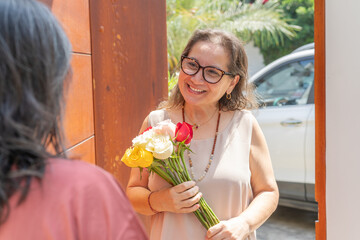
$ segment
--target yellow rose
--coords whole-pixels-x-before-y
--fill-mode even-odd
[[[121,160],[123,162],[129,167],[144,167],[142,168],[148,167],[152,164],[153,160],[153,154],[150,152],[140,147],[136,146],[134,147],[128,148],[125,153]]]

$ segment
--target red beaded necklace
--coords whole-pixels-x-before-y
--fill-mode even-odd
[[[213,160],[214,154],[218,133],[218,131],[220,119],[221,114],[220,107],[219,108],[218,117],[217,122],[215,134],[213,145],[211,153],[208,164],[203,173],[198,179],[195,179],[195,175],[194,174],[192,160],[191,160],[189,151],[187,151],[189,161],[190,169],[191,176],[194,181],[199,182],[204,178],[209,170],[210,167]],[[185,122],[185,111],[183,106],[182,111],[183,122]]]

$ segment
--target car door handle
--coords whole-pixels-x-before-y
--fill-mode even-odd
[[[281,122],[280,124],[283,126],[298,126],[302,124],[302,121],[294,119],[288,119],[286,120]]]

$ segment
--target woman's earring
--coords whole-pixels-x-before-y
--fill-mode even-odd
[[[229,100],[231,99],[231,94],[227,93],[226,94],[226,99]]]

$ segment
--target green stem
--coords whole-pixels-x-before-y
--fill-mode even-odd
[[[159,167],[155,167],[151,169],[162,178],[172,185],[176,185],[175,184],[174,178],[173,180],[171,176],[170,176],[163,170]]]
[[[220,222],[219,220],[213,211],[207,203],[204,198],[201,198],[199,202],[199,203],[201,207],[204,211],[206,213],[207,219],[208,219],[211,226],[215,225]]]
[[[201,210],[195,210],[197,211],[193,212],[196,216],[202,225],[208,230],[210,227],[207,222],[202,215],[203,214],[199,211]]]
[[[189,180],[192,180],[187,169],[184,159],[184,151],[182,145],[180,145],[178,149],[180,157],[181,160],[186,173],[186,175]]]
[[[152,171],[159,175],[162,178],[172,185],[177,185],[183,182],[192,180],[187,169],[184,158],[184,152],[188,147],[182,142],[178,143],[178,148],[175,155],[168,159],[168,161],[160,161],[161,166],[153,167]],[[208,230],[211,227],[215,225],[220,222],[213,211],[207,203],[203,197],[199,200],[200,208],[193,212],[202,225]]]
[[[189,180],[186,177],[186,176],[185,172],[181,166],[178,156],[174,159],[174,164],[178,166],[176,167],[181,170],[179,172],[178,170],[178,174],[179,178],[183,181],[181,182],[185,182]]]
[[[176,165],[175,163],[176,159],[177,158],[170,158],[168,162],[169,162],[169,165],[174,175],[179,181],[180,182],[182,182],[182,180],[179,176],[179,170]]]
[[[172,165],[172,159],[170,159],[172,158],[168,159],[166,166],[166,168],[168,171],[169,175],[171,175],[173,179],[174,179],[176,183],[175,185],[177,185],[182,182],[178,179],[177,173],[176,175],[176,170],[174,170],[174,167]]]

